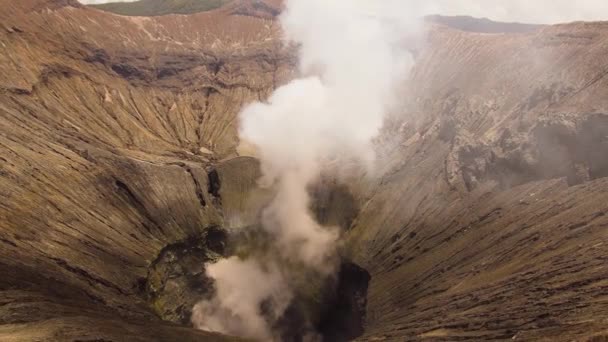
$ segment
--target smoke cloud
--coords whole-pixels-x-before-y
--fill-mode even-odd
[[[291,300],[291,292],[275,264],[263,266],[254,260],[243,261],[236,257],[232,257],[207,266],[206,271],[207,275],[215,280],[217,292],[212,300],[199,302],[193,309],[193,322],[196,327],[203,330],[221,332],[228,334],[245,336],[265,341],[271,340],[273,336],[266,319],[277,320]],[[261,311],[262,304],[265,304],[265,313]]]
[[[398,45],[401,32],[391,22],[362,10],[361,6],[351,1],[296,0],[288,2],[281,21],[287,40],[299,43],[301,75],[308,75],[279,88],[266,103],[255,103],[245,108],[241,115],[241,138],[255,145],[259,151],[264,175],[263,183],[277,187],[277,198],[264,213],[264,225],[277,239],[285,258],[294,259],[320,271],[328,272],[337,234],[335,229],[320,227],[310,215],[307,187],[318,177],[324,160],[337,156],[354,158],[368,165],[372,163],[374,157],[370,142],[382,126],[384,115],[394,98],[394,88],[412,64],[412,57]]]
[[[395,87],[405,76],[414,61],[401,42],[403,36],[414,29],[417,15],[407,19],[394,17],[394,14],[409,15],[414,13],[400,11],[403,7],[367,7],[356,1],[289,0],[281,17],[285,40],[298,45],[301,77],[277,89],[266,102],[254,103],[245,107],[241,114],[240,138],[257,147],[262,165],[263,177],[261,185],[275,190],[275,198],[263,212],[261,226],[272,238],[273,248],[284,265],[297,265],[320,277],[328,277],[338,267],[337,244],[339,233],[337,227],[324,227],[317,223],[310,211],[309,187],[319,176],[327,160],[337,157],[350,159],[368,167],[373,165],[374,155],[371,142],[383,125],[385,115],[395,99]],[[207,266],[207,275],[215,280],[218,294],[212,299],[201,303],[194,310],[193,320],[197,326],[215,331],[249,337],[272,337],[273,318],[279,317],[291,298],[292,276],[288,267],[273,267],[264,260],[239,260],[234,258]],[[261,312],[261,303],[274,302],[272,316]]]

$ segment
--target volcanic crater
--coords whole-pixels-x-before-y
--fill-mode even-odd
[[[242,339],[194,329],[189,319],[193,305],[213,292],[213,283],[205,277],[203,265],[235,253],[240,228],[259,224],[259,214],[271,195],[257,184],[262,172],[254,153],[238,140],[238,113],[245,104],[263,99],[297,75],[296,48],[283,46],[277,17],[280,1],[233,1],[209,12],[151,17],[125,17],[64,0],[0,0],[0,273],[0,341],[237,341]],[[329,280],[313,327],[329,341],[490,340],[602,341],[608,338],[608,125],[608,23],[574,23],[549,26],[518,27],[471,22],[437,17],[430,19],[426,45],[416,52],[416,64],[404,88],[403,111],[392,116],[378,139],[381,170],[376,178],[353,176],[340,183],[328,177],[310,189],[312,210],[321,223],[341,227],[340,266]],[[300,310],[286,310],[284,340],[301,338]]]

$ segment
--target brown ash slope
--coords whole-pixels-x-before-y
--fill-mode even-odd
[[[427,338],[433,340],[576,340],[606,335],[607,276],[608,202],[608,133],[606,60],[608,27],[605,23],[576,23],[543,28],[537,32],[521,35],[468,33],[436,28],[430,34],[430,47],[420,55],[412,77],[405,122],[397,121],[391,133],[400,137],[394,150],[387,152],[385,173],[366,200],[350,234],[352,253],[361,264],[372,272],[368,304],[366,340],[393,340]]]
[[[102,340],[222,340],[226,338],[161,321],[146,300],[143,287],[151,266],[166,247],[208,232],[208,228],[240,226],[232,217],[250,209],[245,198],[259,174],[255,160],[237,156],[237,112],[244,103],[266,98],[274,88],[290,79],[295,68],[293,53],[280,48],[277,24],[273,20],[277,5],[254,6],[254,2],[235,2],[217,10],[185,16],[124,17],[81,6],[70,0],[0,0],[0,253],[0,339],[9,341]],[[608,82],[607,73],[608,25],[601,23],[575,23],[545,27],[524,34],[488,34],[460,31],[437,25],[429,32],[429,45],[420,51],[404,105],[383,136],[392,148],[383,152],[383,178],[353,186],[360,211],[346,236],[348,256],[371,273],[364,340],[569,340],[600,339],[608,334],[608,243]]]
[[[167,16],[150,19],[123,17],[61,1],[1,1],[0,8],[1,25],[0,90],[0,215],[1,319],[0,340],[61,340],[86,339],[134,341],[224,339],[162,322],[144,300],[142,282],[146,280],[148,269],[165,246],[202,234],[211,226],[226,226],[222,215],[240,202],[224,192],[247,185],[246,170],[235,161],[219,165],[218,161],[236,155],[236,114],[243,103],[267,96],[274,84],[282,79],[287,57],[275,54],[274,24],[262,13],[248,11],[247,6],[188,16]],[[240,169],[237,179],[226,180],[221,191],[210,184],[212,169]],[[238,10],[248,15],[231,14]]]

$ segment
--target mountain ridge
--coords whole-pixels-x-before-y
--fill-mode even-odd
[[[132,2],[121,2],[90,5],[92,7],[122,15],[137,16],[157,16],[171,14],[190,14],[207,11],[219,8],[233,0],[139,0]]]

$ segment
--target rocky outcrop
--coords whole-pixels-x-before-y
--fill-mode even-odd
[[[209,232],[251,225],[269,195],[255,186],[260,173],[256,159],[238,156],[237,115],[243,103],[266,98],[274,88],[290,79],[295,68],[293,51],[281,47],[277,25],[272,19],[278,2],[238,4],[189,16],[122,17],[66,1],[46,0],[0,1],[0,220],[0,339],[10,341],[43,340],[182,341],[231,339],[189,328],[184,308],[195,299],[196,287],[184,292],[203,272],[194,265],[218,257],[222,239],[208,239]],[[426,45],[418,51],[416,68],[404,90],[404,104],[378,140],[382,162],[378,177],[361,177],[341,184],[328,179],[312,192],[317,202],[312,208],[321,220],[342,226],[345,236],[342,254],[369,271],[369,284],[345,288],[357,296],[335,300],[347,307],[358,307],[364,287],[368,293],[362,340],[563,340],[605,338],[607,333],[606,266],[608,193],[606,147],[608,104],[606,70],[608,27],[602,23],[573,23],[514,34],[482,34],[433,25]]]

